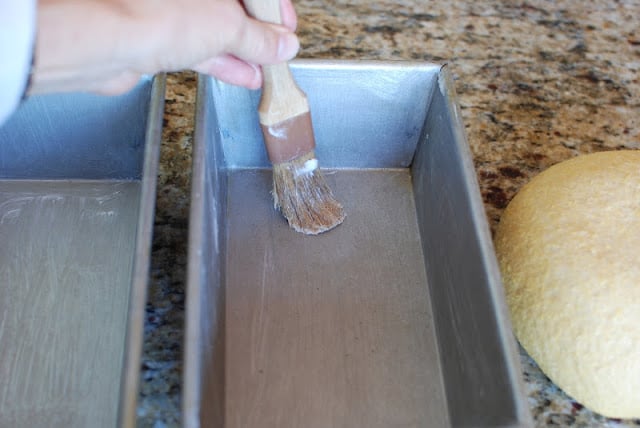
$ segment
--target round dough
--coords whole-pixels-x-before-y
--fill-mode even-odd
[[[605,416],[620,418],[640,418],[640,151],[628,150],[583,155],[550,167],[525,185],[510,203],[502,216],[495,238],[495,245],[515,334],[523,347],[552,381],[581,404]]]

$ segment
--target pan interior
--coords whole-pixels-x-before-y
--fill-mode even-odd
[[[269,197],[271,173],[260,169],[233,170],[229,175],[226,275],[226,347],[225,426],[234,427],[421,426],[427,420],[435,426],[447,426],[447,409],[410,174],[409,169],[343,170],[324,173],[348,214],[344,224],[326,234],[310,237],[294,232],[274,208]]]
[[[0,319],[0,426],[31,427],[112,427],[117,425],[118,402],[127,324],[127,315],[132,265],[134,255],[141,183],[137,181],[53,180],[0,180]]]

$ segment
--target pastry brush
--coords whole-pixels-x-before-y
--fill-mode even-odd
[[[315,235],[330,230],[343,222],[345,215],[342,205],[337,201],[320,171],[318,161],[315,156],[315,141],[309,105],[306,94],[301,90],[295,81],[287,63],[262,66],[264,76],[262,93],[258,109],[259,119],[267,152],[273,168],[273,192],[274,204],[287,220],[291,228],[299,232]],[[281,20],[279,0],[245,0],[245,5],[252,16],[263,21],[280,24]]]

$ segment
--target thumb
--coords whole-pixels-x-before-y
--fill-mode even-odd
[[[262,64],[273,64],[287,61],[296,56],[300,47],[299,41],[296,35],[289,29],[283,26],[264,22],[251,18],[247,17],[236,34],[227,47],[227,53],[237,57],[249,63]]]

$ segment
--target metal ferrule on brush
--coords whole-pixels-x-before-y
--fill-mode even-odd
[[[284,121],[271,125],[261,125],[265,144],[270,161],[274,164],[279,164],[291,161],[313,151],[315,147],[315,142],[310,112],[305,112]]]

